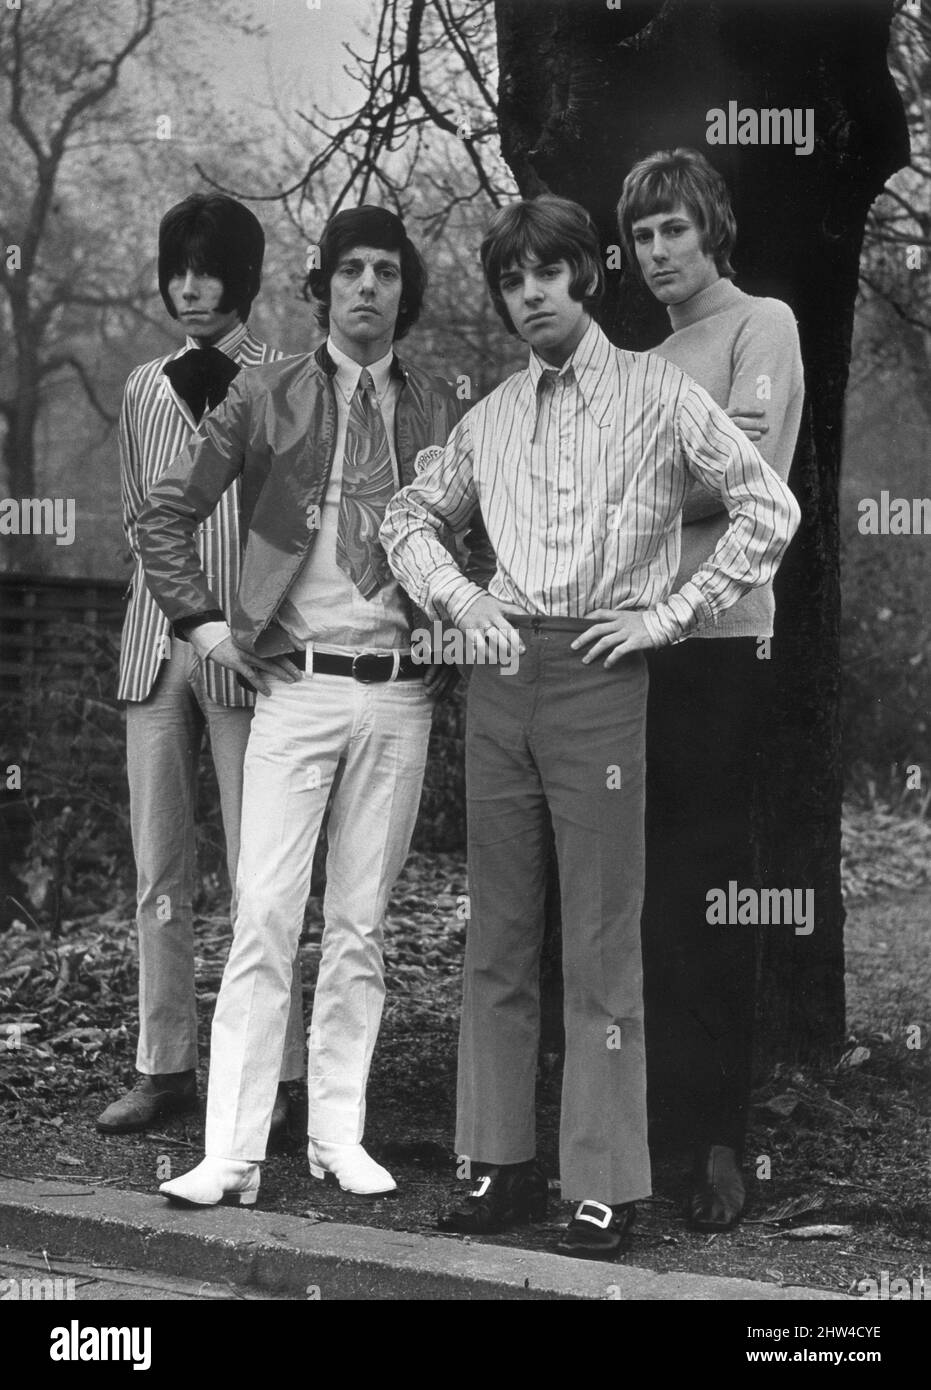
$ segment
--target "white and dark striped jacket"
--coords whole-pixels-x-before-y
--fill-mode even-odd
[[[197,426],[185,402],[176,394],[162,368],[195,344],[190,340],[175,353],[143,364],[132,371],[125,386],[119,426],[123,527],[135,561],[131,590],[123,628],[117,698],[140,702],[151,694],[161,663],[170,652],[170,625],[147,589],[137,542],[136,523],[147,493],[194,435]],[[227,615],[239,584],[241,556],[239,507],[240,489],[237,479],[197,532],[198,554],[217,601]],[[281,359],[286,354],[257,340],[242,323],[215,344],[244,370]],[[223,706],[251,706],[255,698],[238,685],[235,674],[208,661],[205,674],[208,696]]]

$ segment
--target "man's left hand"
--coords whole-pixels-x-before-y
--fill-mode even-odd
[[[640,649],[653,648],[655,644],[649,635],[641,614],[634,610],[620,610],[596,609],[584,615],[586,620],[592,620],[594,625],[571,643],[572,649],[579,649],[593,643],[590,650],[582,659],[583,664],[589,664],[605,653],[604,668],[612,668],[622,657]]]

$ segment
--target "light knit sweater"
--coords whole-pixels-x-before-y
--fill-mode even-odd
[[[803,372],[796,321],[790,308],[780,300],[747,295],[723,277],[684,303],[668,307],[673,334],[652,351],[671,361],[708,392],[723,409],[764,409],[768,431],[755,446],[784,482],[788,476],[800,424],[804,394]],[[697,482],[691,482],[683,511],[681,560],[673,590],[686,583],[711,554],[729,522],[721,502]],[[750,591],[722,614],[716,624],[705,622],[689,635],[702,638],[772,636],[775,606],[771,582]]]

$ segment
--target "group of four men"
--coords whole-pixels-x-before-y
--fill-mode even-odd
[[[706,888],[753,871],[747,825],[760,695],[755,639],[772,634],[772,578],[800,518],[786,481],[804,396],[794,317],[781,301],[747,297],[730,280],[735,227],[724,183],[702,156],[682,150],[650,156],[627,176],[619,208],[621,236],[649,286],[670,309],[673,336],[650,355],[614,349],[593,318],[605,284],[597,233],[582,207],[552,195],[508,205],[494,216],[480,250],[488,289],[505,326],[530,346],[529,364],[466,412],[447,383],[401,361],[393,346],[417,322],[427,281],[421,258],[394,213],[367,205],[330,218],[305,288],[327,339],[313,354],[286,358],[252,338],[245,323],[260,281],[263,235],[251,213],[226,197],[195,195],[168,213],[160,228],[159,281],[168,311],[187,328],[187,350],[137,368],[127,383],[121,426],[125,522],[137,562],[122,651],[140,947],[139,1082],[98,1119],[105,1133],[135,1129],[196,1102],[192,928],[194,771],[204,724],[209,728],[234,887],[232,944],[213,1018],[204,1162],[160,1190],[188,1205],[255,1201],[268,1139],[287,1121],[287,1083],[303,1070],[298,948],[317,837],[329,805],[323,942],[307,1054],[309,1171],[364,1196],[393,1191],[394,1178],[363,1149],[366,1085],[384,1001],[383,928],[389,894],[407,854],[420,798],[433,705],[457,678],[438,650],[425,666],[417,636],[438,623],[460,630],[468,678],[466,748],[469,897],[455,1143],[481,1180],[440,1226],[483,1235],[545,1214],[549,1183],[536,1161],[534,1095],[539,1027],[539,970],[550,826],[555,837],[561,898],[566,1041],[560,1133],[560,1192],[578,1206],[557,1248],[565,1254],[611,1259],[622,1246],[638,1200],[650,1195],[640,924],[656,994],[694,1023],[705,1065],[698,1075],[691,1220],[702,1229],[727,1229],[744,1204],[739,1165],[749,1081],[752,956],[749,939],[704,921]],[[659,1050],[668,1020],[646,1018]]]

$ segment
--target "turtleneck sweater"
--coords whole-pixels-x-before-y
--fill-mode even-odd
[[[764,409],[768,431],[755,446],[784,482],[788,476],[800,424],[804,393],[803,371],[796,322],[790,307],[780,300],[747,295],[723,277],[681,304],[667,307],[673,334],[653,350],[680,368],[726,410]],[[720,502],[696,482],[691,482],[683,511],[681,560],[673,591],[685,584],[711,554],[729,522]],[[771,583],[752,590],[722,614],[717,624],[704,623],[689,635],[700,638],[771,637],[775,607]]]

